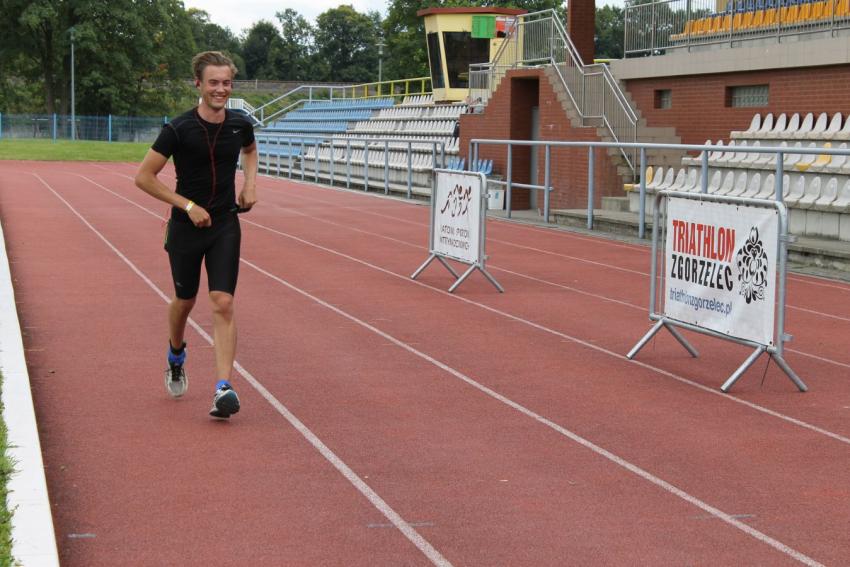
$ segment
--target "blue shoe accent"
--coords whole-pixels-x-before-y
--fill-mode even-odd
[[[184,342],[181,351],[179,354],[175,354],[169,343],[168,354],[167,352],[168,360],[169,365],[177,365],[181,366],[185,364],[186,356],[186,345]]]
[[[229,382],[230,381],[225,380],[221,380],[217,382],[216,386],[216,390],[228,390],[232,389],[232,387]]]

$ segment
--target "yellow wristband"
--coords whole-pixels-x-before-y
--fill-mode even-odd
[[[190,200],[185,207],[185,210],[187,213],[191,211],[195,204],[194,202]]]

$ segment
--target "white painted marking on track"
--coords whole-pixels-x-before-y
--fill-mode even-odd
[[[347,312],[303,290],[247,260],[242,261],[249,266],[291,290],[385,339],[400,348],[422,359],[490,397],[557,432],[583,447],[625,469],[646,481],[679,498],[780,552],[806,565],[819,566],[819,562],[752,527],[738,520],[734,517],[667,482],[642,468],[626,460],[480,383],[459,371]]]
[[[488,237],[488,241],[512,247],[518,248],[598,266],[643,276],[650,277],[649,273],[638,270],[634,270],[600,262],[543,249],[521,245],[509,241]],[[395,216],[368,211],[363,211],[357,207],[342,205],[337,208],[354,209],[367,214],[401,223],[427,227],[426,223],[399,218]],[[786,304],[788,308],[799,310],[818,316],[850,322],[850,318],[841,317],[831,314],[792,305]],[[613,246],[623,246],[631,248],[638,248],[644,250],[649,254],[649,250],[645,247],[634,245],[627,245],[611,243],[601,238],[597,239],[569,234],[578,239],[596,242]],[[825,287],[830,287],[844,291],[850,291],[850,288],[824,284],[810,281],[798,276],[793,278],[789,277],[791,281]],[[327,201],[312,198],[301,195],[294,195],[296,199],[308,200],[327,205]],[[561,235],[551,229],[546,234]],[[488,218],[488,220],[503,220],[498,218],[493,219]],[[305,213],[299,213],[305,216],[310,216]],[[512,226],[518,226],[513,223],[508,223]],[[543,232],[539,228],[536,232]]]
[[[702,510],[767,545],[806,565],[819,566],[823,564],[740,521],[736,517],[712,506],[645,470],[493,390],[440,361],[368,323],[290,283],[243,258],[243,263],[280,284],[381,337],[398,347],[428,362],[485,394],[563,435],[578,444]],[[622,355],[547,328],[467,299],[444,292],[447,295],[504,315],[512,319],[555,334],[593,349],[623,359]],[[388,274],[399,277],[395,273],[347,255],[244,219],[244,222],[346,258]],[[754,404],[720,394],[726,399],[731,399],[774,416],[849,443],[850,440]],[[630,361],[649,369],[657,371],[716,395],[718,392],[670,373],[636,361]],[[115,195],[145,210],[142,206],[111,191]],[[423,286],[434,291],[443,292],[428,286]],[[146,211],[155,216],[152,211]]]
[[[447,567],[451,567],[451,563],[408,523],[327,446],[316,435],[239,363],[234,361],[234,369],[327,460],[335,468],[412,543],[435,565]],[[101,233],[66,200],[37,174],[32,174],[49,190],[100,239],[145,283],[168,304],[171,299],[128,258]],[[191,318],[187,321],[208,344],[213,345],[213,339],[204,329]]]
[[[591,341],[586,341],[514,315],[425,284],[417,280],[411,280],[407,274],[399,274],[360,259],[246,219],[242,219],[242,222],[321,250],[405,281],[492,312],[519,323],[524,324],[574,343],[584,346],[660,374],[728,401],[743,405],[757,411],[830,438],[850,446],[850,438],[827,430],[752,402],[735,397],[655,366],[636,360],[629,360],[625,356],[595,344]],[[112,194],[161,220],[165,219],[143,206],[99,184],[92,182]],[[840,362],[790,349],[785,349],[825,362],[844,367],[850,366]]]

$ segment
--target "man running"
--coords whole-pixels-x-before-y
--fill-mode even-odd
[[[144,159],[135,178],[136,185],[150,195],[173,206],[166,231],[165,248],[168,252],[175,293],[168,309],[169,345],[165,378],[167,391],[175,398],[183,395],[189,386],[184,367],[186,357],[185,326],[197,297],[202,260],[206,267],[213,318],[217,380],[211,415],[218,418],[227,418],[240,410],[239,398],[229,382],[237,347],[233,305],[239,265],[241,234],[237,210],[247,211],[256,204],[257,153],[252,124],[244,115],[225,108],[232,89],[232,81],[237,71],[232,61],[220,52],[211,51],[198,54],[192,60],[195,83],[201,98],[199,105],[166,124]],[[159,180],[157,176],[172,156],[177,175],[176,192]],[[244,176],[243,187],[237,198],[235,191],[235,174],[240,151]]]

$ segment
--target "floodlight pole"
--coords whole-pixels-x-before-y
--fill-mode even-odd
[[[71,53],[71,138],[73,142],[76,138],[76,134],[75,130],[76,126],[75,119],[75,64],[74,41],[74,27],[70,27]]]
[[[377,46],[378,46],[379,60],[379,71],[378,82],[381,83],[382,81],[382,63],[383,49],[385,45],[382,39],[379,39]]]

